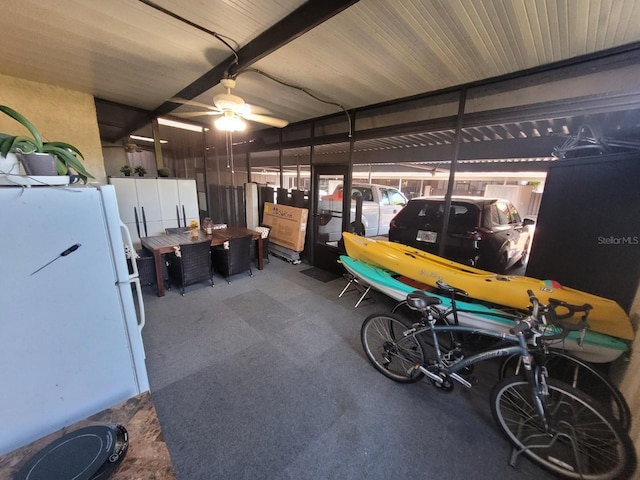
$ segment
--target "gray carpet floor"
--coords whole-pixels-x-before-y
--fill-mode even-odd
[[[273,256],[262,272],[255,269],[253,279],[243,273],[232,277],[230,285],[216,275],[214,289],[205,283],[188,287],[184,298],[175,287],[160,299],[152,287],[145,287],[146,325],[143,332],[152,395],[178,480],[242,479],[384,479],[395,478],[454,479],[544,479],[552,477],[522,457],[515,469],[509,465],[510,447],[493,422],[489,407],[489,390],[497,378],[497,365],[488,363],[475,371],[480,383],[471,390],[458,385],[451,394],[440,393],[426,381],[411,385],[396,384],[376,371],[366,359],[359,340],[360,326],[367,315],[376,311],[389,311],[394,302],[375,292],[356,309],[354,305],[360,295],[353,290],[338,298],[347,281],[343,277],[324,283],[301,273],[309,264],[292,265]]]

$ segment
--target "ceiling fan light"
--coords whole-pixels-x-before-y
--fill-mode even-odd
[[[215,126],[218,130],[234,132],[235,131],[244,131],[246,128],[246,123],[240,118],[232,114],[227,116],[226,112],[224,115],[214,121]]]

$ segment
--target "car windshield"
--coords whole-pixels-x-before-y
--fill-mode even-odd
[[[414,223],[419,228],[427,228],[438,231],[442,228],[444,213],[444,201],[410,201],[398,216],[402,218],[402,223]],[[479,208],[472,204],[452,203],[450,208],[449,229],[450,232],[465,232],[474,230],[477,224]]]

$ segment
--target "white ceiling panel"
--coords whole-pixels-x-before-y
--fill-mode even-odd
[[[150,110],[156,107],[230,55],[231,51],[214,37],[136,0],[110,0],[105,2],[89,0],[61,0],[54,2],[34,0],[10,0],[3,2],[3,11],[13,12],[0,18],[0,42],[2,46],[2,73],[90,93],[97,97]],[[246,43],[299,5],[300,1],[273,2],[270,9],[257,6],[265,2],[192,1],[191,0],[156,2],[161,6],[220,35],[231,37],[240,44]]]
[[[290,82],[327,96],[349,108],[357,107],[404,97],[493,77],[606,49],[640,40],[640,1],[614,1],[466,0],[462,1],[362,0],[357,4],[256,63],[255,67]],[[299,111],[294,119],[308,118],[307,112]],[[238,81],[238,92],[244,94]]]

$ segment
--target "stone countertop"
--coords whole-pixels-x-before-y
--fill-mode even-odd
[[[11,479],[22,466],[27,461],[50,443],[66,434],[83,427],[113,423],[121,424],[127,429],[129,437],[129,444],[127,453],[122,463],[109,479],[114,480],[175,480],[175,475],[168,450],[165,443],[155,409],[149,392],[145,392],[58,431],[37,440],[0,457],[0,479]]]

